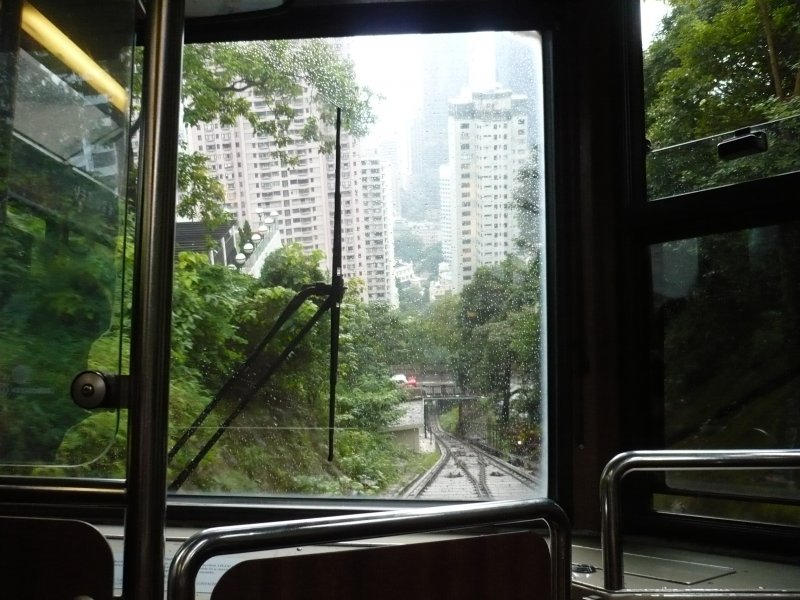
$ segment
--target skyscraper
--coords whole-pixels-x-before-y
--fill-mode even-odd
[[[497,88],[487,92],[474,92],[450,102],[448,136],[450,184],[450,209],[452,260],[452,272],[455,290],[459,291],[471,281],[478,267],[500,263],[514,248],[514,239],[519,235],[519,225],[513,199],[515,178],[530,152],[528,140],[528,121],[525,96],[513,94],[509,89]]]
[[[412,170],[414,185],[412,192],[414,200],[423,207],[426,219],[439,223],[439,167],[448,161],[447,131],[448,113],[448,101],[459,94],[469,81],[469,41],[467,35],[434,35],[421,38],[423,79],[421,109],[412,133]]]
[[[295,115],[290,128],[291,142],[280,150],[270,136],[256,134],[248,121],[240,117],[234,125],[224,125],[217,121],[189,127],[186,137],[188,150],[203,153],[208,159],[210,168],[225,188],[225,208],[241,227],[246,220],[254,231],[269,218],[285,243],[299,243],[307,250],[320,249],[325,253],[329,269],[332,249],[335,173],[335,156],[320,153],[320,142],[303,140],[302,129],[311,117],[319,117],[311,87],[304,85],[301,94],[291,102]],[[363,189],[362,172],[359,144],[351,135],[343,132],[341,140],[342,258],[343,274],[346,280],[356,278],[363,280],[362,298],[368,302],[370,290],[374,296],[393,297],[387,282],[394,284],[392,255],[384,251],[384,244],[367,244],[367,233],[372,234],[376,210],[390,211],[383,184],[379,191]],[[272,117],[263,100],[249,90],[241,93],[259,117],[267,119]],[[391,218],[381,216],[380,225],[383,239],[390,239]],[[370,223],[366,224],[364,200],[370,203]],[[276,154],[278,150],[291,160],[291,164]],[[376,267],[381,260],[385,268]]]

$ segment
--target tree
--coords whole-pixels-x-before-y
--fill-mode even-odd
[[[472,282],[462,291],[459,315],[459,325],[461,344],[457,352],[456,373],[460,382],[479,392],[495,396],[500,401],[500,420],[507,424],[511,418],[511,399],[521,388],[536,389],[540,386],[539,349],[541,340],[538,314],[540,309],[539,264],[535,261],[525,261],[510,255],[499,265],[478,268]],[[524,410],[531,417],[535,416],[528,410]]]
[[[647,51],[645,59],[645,90],[648,137],[657,148],[761,122],[780,115],[798,112],[800,97],[800,5],[794,0],[671,0],[673,10],[664,20],[660,34]]]
[[[186,45],[184,52],[182,98],[184,123],[193,126],[218,120],[223,124],[232,125],[241,117],[249,122],[256,134],[268,136],[276,145],[275,153],[287,166],[298,160],[285,150],[298,137],[304,141],[319,140],[321,151],[327,153],[333,151],[335,114],[337,106],[342,109],[342,128],[356,136],[364,135],[374,120],[371,104],[372,91],[357,85],[353,63],[341,56],[329,42],[319,39]],[[181,216],[200,219],[212,228],[224,217],[224,190],[208,169],[203,155],[182,152],[179,157],[179,185],[181,193],[178,209]],[[320,116],[306,119],[299,134],[292,132],[297,112],[291,103],[303,93],[303,84],[310,86]],[[254,91],[265,106],[256,110],[242,92]]]
[[[180,190],[176,212],[180,217],[205,223],[209,231],[229,220],[229,215],[224,209],[225,191],[223,186],[210,171],[207,157],[197,152],[193,153],[181,151],[179,155],[178,166],[178,186]]]
[[[319,249],[306,253],[301,244],[293,243],[277,250],[266,257],[260,276],[261,286],[268,287],[281,286],[291,290],[298,291],[307,285],[326,279],[320,268],[324,255]]]
[[[172,357],[173,365],[178,371],[188,368],[194,373],[201,374],[203,382],[211,389],[218,387],[232,368],[242,359],[244,341],[237,330],[235,320],[243,298],[253,292],[255,282],[250,278],[218,265],[211,265],[206,255],[190,252],[181,252],[175,267],[173,293]]]
[[[395,257],[400,260],[407,262],[414,262],[419,260],[424,250],[424,242],[419,236],[409,231],[401,230],[395,232],[394,241]]]
[[[543,200],[540,191],[538,153],[534,150],[527,161],[520,169],[515,178],[516,184],[512,193],[520,230],[520,235],[514,241],[521,255],[538,260],[541,254],[541,247],[543,240],[541,240]]]

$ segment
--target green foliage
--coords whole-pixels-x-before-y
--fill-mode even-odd
[[[337,400],[339,410],[338,427],[358,429],[368,432],[381,432],[391,425],[400,416],[399,405],[403,395],[388,378],[371,377],[360,379],[358,387],[344,386]]]
[[[458,380],[474,390],[497,397],[500,403],[500,417],[506,423],[511,417],[511,397],[521,392],[530,397],[538,398],[541,373],[539,365],[541,359],[539,263],[535,261],[526,262],[511,255],[497,266],[479,268],[470,284],[462,290],[458,326],[461,343],[458,349],[454,365]],[[519,411],[529,420],[537,416],[528,409]],[[516,390],[513,384],[515,376],[520,382]]]
[[[418,261],[424,252],[425,246],[422,238],[409,231],[400,230],[395,232],[394,242],[396,259],[408,262]]]
[[[336,105],[343,109],[343,127],[357,136],[363,135],[374,120],[370,104],[372,92],[357,85],[352,62],[342,57],[326,40],[311,39],[307,40],[279,40],[239,43],[194,44],[186,47],[184,55],[184,121],[192,126],[219,118],[223,124],[233,125],[238,117],[246,118],[257,133],[270,135],[279,147],[285,147],[292,139],[288,131],[296,111],[291,107],[291,100],[303,94],[303,83],[311,86],[316,100],[323,109],[323,123],[332,124]],[[252,90],[264,100],[269,119],[260,118],[240,92]],[[322,140],[324,135],[318,123],[314,123],[302,133],[304,140]]]
[[[442,248],[441,242],[431,245],[426,245],[420,237],[409,231],[399,231],[395,233],[395,255],[396,259],[414,263],[415,270],[418,274],[430,277],[435,277],[438,273],[439,263],[443,261]]]
[[[320,267],[325,255],[318,249],[306,253],[300,243],[294,243],[283,247],[267,256],[260,275],[261,284],[265,287],[281,286],[298,292],[304,287],[315,282],[324,281],[325,277]]]
[[[177,213],[180,217],[205,223],[209,230],[226,222],[230,218],[224,209],[225,197],[225,191],[223,186],[215,176],[210,172],[207,157],[199,153],[181,152],[178,161],[178,185],[181,192],[178,199]]]
[[[670,148],[653,153],[648,160],[648,196],[656,198],[794,170],[798,166],[800,114],[800,8],[794,0],[674,0],[672,13],[663,21],[661,33],[647,51],[645,58],[645,90],[647,135],[655,149]],[[732,161],[720,161],[715,147],[719,139],[676,147],[672,146],[786,117],[795,117],[765,127],[769,137],[769,152]]]
[[[172,364],[178,375],[186,368],[200,374],[209,384],[220,383],[222,376],[241,360],[242,340],[234,324],[242,298],[255,284],[250,278],[231,271],[223,266],[210,264],[207,257],[198,253],[185,252],[179,254],[174,271],[173,299]]]
[[[800,8],[794,0],[671,0],[672,12],[664,21],[661,33],[648,50],[645,59],[645,90],[648,137],[655,147],[662,147],[766,121],[782,112],[783,103],[796,103],[800,89]]]
[[[106,235],[116,223],[113,203],[106,206],[109,212],[95,231],[84,230],[70,213],[75,201],[64,192],[65,187],[72,191],[71,174],[54,167],[51,180],[41,179],[39,183],[54,200],[60,195],[62,213],[35,214],[13,201],[6,206],[6,221],[0,227],[0,248],[5,278],[0,293],[0,381],[4,384],[0,400],[0,456],[6,462],[31,463],[50,462],[66,430],[86,416],[85,412],[69,401],[69,387],[73,377],[85,366],[93,341],[109,329],[114,308],[113,293],[118,264],[114,254],[114,238]],[[104,190],[86,201],[114,201]],[[38,162],[30,166],[30,185],[34,182]],[[94,214],[88,223],[94,226],[101,218]]]
[[[424,310],[429,301],[429,296],[427,286],[422,286],[414,284],[410,282],[400,282],[397,284],[399,305],[405,313],[419,312]]]
[[[256,134],[269,137],[275,143],[274,154],[287,166],[298,160],[285,150],[299,135],[291,130],[297,113],[291,102],[305,93],[310,93],[321,116],[307,118],[299,134],[300,140],[320,142],[321,152],[332,152],[334,140],[332,130],[336,107],[342,108],[342,128],[356,136],[364,136],[375,119],[371,108],[372,92],[357,85],[353,63],[344,57],[325,40],[308,39],[304,40],[277,40],[240,43],[191,44],[184,47],[182,97],[184,123],[193,126],[218,120],[224,125],[234,125],[240,117],[249,122]],[[224,189],[208,170],[206,160],[202,155],[182,152],[179,157],[179,186],[182,192],[178,208],[180,216],[202,220],[211,228],[224,221]],[[255,92],[264,104],[256,110],[242,93],[249,90]]]
[[[523,256],[537,260],[542,253],[542,243],[541,234],[543,219],[543,198],[541,198],[539,177],[541,169],[538,163],[538,154],[535,150],[530,156],[527,162],[522,166],[517,174],[512,196],[516,210],[520,231],[518,238],[514,240],[519,252]]]

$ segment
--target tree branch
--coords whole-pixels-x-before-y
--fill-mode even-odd
[[[776,98],[781,99],[784,97],[777,55],[770,18],[767,0],[757,0],[759,11],[759,15],[764,29],[768,50],[770,65],[771,76],[775,91]]]

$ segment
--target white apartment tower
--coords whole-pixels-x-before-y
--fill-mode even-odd
[[[278,148],[271,136],[256,134],[248,121],[240,117],[233,125],[224,125],[217,121],[190,127],[186,135],[188,150],[206,154],[211,170],[225,187],[226,209],[241,227],[247,220],[254,231],[268,223],[277,229],[285,243],[300,243],[306,250],[321,249],[327,258],[327,268],[331,268],[335,174],[335,156],[320,154],[320,142],[302,140],[303,128],[310,117],[320,117],[312,98],[313,90],[304,84],[302,94],[290,103],[296,114],[289,132],[293,140],[280,150],[293,160],[293,164],[288,164],[276,155]],[[362,299],[367,302],[370,287],[377,289],[374,277],[385,283],[388,271],[393,284],[393,261],[383,252],[386,262],[383,270],[374,266],[379,259],[373,257],[366,241],[365,207],[361,203],[363,198],[361,177],[362,167],[357,141],[343,131],[341,138],[342,258],[343,274],[346,280],[358,278],[363,281]],[[264,100],[249,90],[242,93],[259,117],[268,119],[272,116]],[[375,202],[370,192],[370,201]]]
[[[454,257],[454,245],[453,228],[454,224],[451,215],[453,214],[452,181],[449,163],[439,167],[439,195],[441,222],[442,253],[444,261],[452,264]]]
[[[388,166],[382,161],[378,151],[363,152],[360,158],[357,178],[360,182],[360,186],[356,186],[356,195],[360,194],[360,202],[355,202],[362,207],[365,239],[364,250],[366,261],[366,270],[365,285],[368,302],[381,302],[397,307],[399,302],[394,270],[394,236],[393,229],[394,215],[389,172]]]
[[[498,88],[487,92],[478,92],[449,102],[448,141],[450,181],[450,209],[449,218],[451,222],[452,273],[455,290],[459,291],[470,282],[478,267],[500,263],[514,248],[514,240],[520,233],[513,197],[516,175],[530,152],[528,138],[528,120],[525,96],[513,94],[509,89]]]

